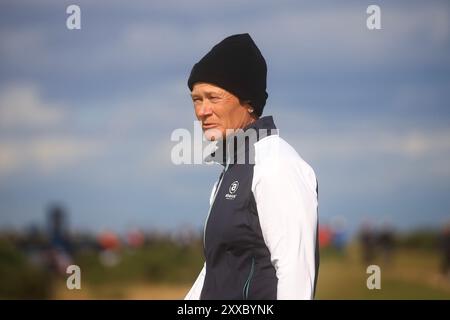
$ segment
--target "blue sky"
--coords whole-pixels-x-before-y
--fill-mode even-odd
[[[71,227],[95,230],[111,229],[122,231],[132,227],[172,229],[183,227],[201,228],[207,213],[210,190],[220,171],[220,167],[200,165],[175,165],[170,162],[171,132],[179,127],[192,130],[194,117],[186,81],[191,68],[213,45],[231,34],[249,32],[268,62],[268,99],[264,114],[273,115],[281,134],[314,169],[319,180],[320,196],[319,208],[321,221],[327,222],[341,215],[353,229],[366,219],[378,224],[386,220],[401,229],[440,225],[450,219],[450,109],[450,5],[448,1],[376,1],[381,9],[381,30],[367,30],[366,9],[373,1],[320,2],[308,1],[135,1],[126,4],[122,1],[76,1],[81,9],[81,30],[67,30],[65,9],[73,1],[1,1],[0,8],[0,228],[20,228],[32,223],[43,224],[46,205],[55,201],[63,203],[70,213]]]

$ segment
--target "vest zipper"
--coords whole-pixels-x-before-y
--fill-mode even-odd
[[[206,229],[209,217],[213,206],[215,202],[216,197],[220,187],[223,180],[224,176],[229,164],[227,163],[225,167],[222,172],[219,182],[214,193],[213,200],[211,203],[204,226],[204,231],[203,242],[204,250],[206,247]]]
[[[244,300],[248,300],[248,293],[251,281],[253,276],[254,270],[254,263],[255,265],[254,257],[252,257],[252,262],[250,272],[248,277],[244,285],[243,290],[243,298]]]

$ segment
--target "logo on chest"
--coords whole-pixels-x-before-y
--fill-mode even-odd
[[[238,181],[234,181],[230,186],[228,191],[229,191],[225,196],[226,199],[230,200],[234,200],[237,195],[236,194],[237,191],[239,186],[239,182]]]

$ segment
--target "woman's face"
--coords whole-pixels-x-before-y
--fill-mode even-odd
[[[223,138],[231,132],[226,129],[237,129],[242,128],[255,120],[254,116],[248,110],[252,107],[247,103],[241,103],[237,97],[231,93],[219,87],[212,84],[199,82],[194,85],[191,95],[194,105],[196,117],[201,122],[204,133],[208,140],[215,140]]]

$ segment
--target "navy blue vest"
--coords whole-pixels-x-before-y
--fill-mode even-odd
[[[259,221],[257,208],[252,191],[252,185],[254,161],[249,161],[248,157],[253,153],[248,151],[254,146],[250,143],[246,143],[239,145],[235,145],[234,160],[231,164],[222,163],[225,167],[220,176],[214,199],[206,222],[204,238],[204,251],[206,263],[206,273],[200,299],[270,299],[275,300],[277,296],[277,279],[275,270],[270,259],[270,253],[264,241]],[[276,130],[272,117],[262,117],[246,128],[263,129]],[[235,163],[237,155],[241,154],[244,152],[247,160],[245,164]],[[228,155],[224,151],[224,160],[226,161]],[[227,142],[221,145],[225,151]],[[269,130],[267,134],[272,134]]]

